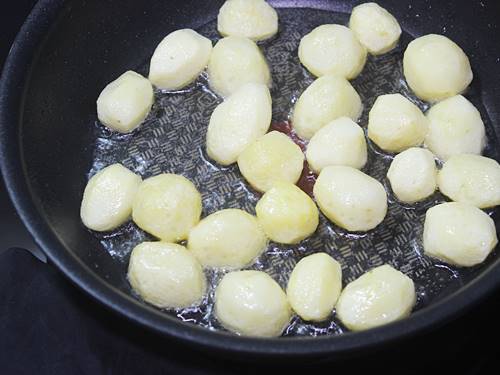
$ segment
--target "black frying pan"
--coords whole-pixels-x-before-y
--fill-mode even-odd
[[[82,226],[79,216],[79,205],[94,152],[95,130],[90,126],[95,120],[95,100],[106,83],[126,70],[143,65],[163,36],[176,29],[187,27],[196,29],[215,18],[222,1],[106,0],[40,0],[17,37],[4,68],[0,89],[0,164],[9,193],[21,217],[40,247],[54,264],[71,280],[103,304],[134,321],[153,330],[205,348],[251,355],[293,357],[300,355],[336,357],[357,352],[434,327],[463,312],[500,284],[500,261],[494,253],[485,264],[469,272],[462,285],[443,292],[426,307],[414,312],[409,319],[360,333],[348,333],[338,336],[267,339],[243,338],[223,332],[214,332],[186,323],[145,304],[130,295],[123,270],[105,251],[96,251],[99,246],[98,239]],[[407,33],[416,36],[429,33],[444,33],[462,46],[470,58],[474,72],[475,92],[480,99],[482,115],[497,134],[500,130],[499,105],[500,83],[500,47],[497,40],[497,19],[500,14],[500,4],[494,1],[381,1],[381,5],[391,10]],[[275,7],[310,7],[348,13],[357,1],[272,0]],[[495,135],[490,132],[490,141],[496,142]]]

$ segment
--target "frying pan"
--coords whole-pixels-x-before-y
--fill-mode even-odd
[[[191,324],[185,323],[134,298],[124,280],[123,269],[104,251],[97,251],[99,243],[95,236],[82,226],[79,216],[80,200],[93,159],[95,143],[95,129],[89,125],[95,121],[95,101],[100,91],[110,80],[125,71],[143,65],[163,36],[176,29],[188,27],[197,29],[215,18],[223,1],[165,0],[136,1],[132,0],[40,0],[26,21],[13,45],[3,71],[0,89],[0,164],[8,191],[23,221],[49,260],[73,282],[104,305],[131,320],[161,334],[178,339],[198,347],[228,354],[236,352],[243,356],[295,358],[302,356],[335,358],[356,353],[433,328],[464,312],[500,285],[500,260],[494,253],[485,264],[468,272],[458,285],[443,291],[431,303],[415,312],[407,319],[364,332],[320,337],[288,337],[269,339],[240,337],[221,331],[213,331]],[[497,19],[500,14],[500,4],[493,1],[395,1],[379,1],[394,14],[408,34],[415,36],[430,33],[444,33],[463,47],[470,58],[474,73],[474,95],[480,99],[481,113],[490,130],[489,142],[496,143],[496,135],[500,130],[499,110],[500,78],[500,46],[497,40]],[[342,1],[282,0],[270,2],[277,8],[295,7],[320,9],[348,13],[358,1]]]

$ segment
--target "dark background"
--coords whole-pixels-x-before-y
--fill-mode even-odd
[[[301,361],[289,368],[286,363],[261,363],[256,359],[242,363],[236,358],[228,359],[198,352],[177,342],[161,338],[124,320],[100,306],[69,283],[54,267],[39,260],[24,248],[36,253],[36,249],[15,212],[0,180],[0,374],[149,374],[248,373],[302,370],[311,371],[323,370],[354,373],[368,371],[411,374],[426,371],[443,371],[459,374],[500,374],[500,349],[497,342],[500,332],[500,290],[462,317],[436,330],[398,343],[374,353],[353,353],[356,358],[348,361],[329,363],[322,361]],[[3,3],[4,7],[0,15],[0,65],[2,65],[17,31],[36,0],[17,0]]]

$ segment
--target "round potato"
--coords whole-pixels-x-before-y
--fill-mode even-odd
[[[129,261],[128,278],[133,289],[146,301],[160,308],[182,308],[191,306],[200,302],[206,290],[206,279],[201,266],[193,255],[182,246],[176,244],[164,242],[143,242],[134,248]]]
[[[257,217],[268,237],[273,241],[278,243],[295,244],[301,241],[312,234],[316,230],[319,220],[319,212],[314,202],[310,197],[294,184],[286,182],[278,182],[261,197],[256,206],[256,211]]]
[[[410,42],[404,54],[403,63],[404,75],[409,86],[419,98],[431,102],[439,101],[458,94],[464,91],[472,81],[473,75],[468,57],[460,47],[448,38],[442,35],[430,34],[418,38]]]
[[[500,166],[497,161],[486,157],[472,154],[461,154],[450,157],[444,164],[438,175],[438,186],[441,192],[454,201],[468,203],[480,208],[494,207],[500,204]]]
[[[408,148],[421,145],[425,138],[428,128],[428,123],[426,118],[418,107],[400,94],[387,94],[378,97],[369,113],[368,130],[368,137],[379,147],[383,150],[394,153],[400,152]]]
[[[205,68],[207,66],[212,49],[212,42],[207,38],[190,29],[181,29],[168,34],[159,44],[155,50],[150,62],[149,79],[154,85],[161,89],[170,90],[177,90],[182,88],[194,81]]]
[[[458,95],[442,101],[432,107],[427,113],[427,117],[429,121],[429,130],[425,140],[425,145],[437,156],[444,161],[453,155],[466,153],[475,154],[481,154],[486,142],[485,128],[479,112],[467,99],[460,95]]]
[[[361,114],[363,108],[361,100],[357,92],[348,81],[341,77],[331,75],[327,75],[317,79],[301,94],[295,105],[292,117],[292,124],[294,129],[299,136],[305,139],[309,139],[321,128],[335,119],[342,117],[349,117],[356,122]]]
[[[408,316],[415,304],[416,300],[416,294],[414,284],[412,280],[404,274],[388,265],[384,265],[373,269],[347,285],[342,292],[336,306],[337,315],[343,324],[352,331],[359,331],[368,329],[390,323]]]
[[[271,82],[271,76],[269,68],[265,59],[258,46],[252,40],[242,37],[230,36],[219,40],[215,46],[210,57],[208,67],[209,82],[210,86],[215,92],[224,97],[228,96],[247,83],[260,83],[269,86]]]
[[[207,146],[207,152],[210,157],[222,165],[229,165],[236,162],[238,157],[245,148],[251,143],[268,132],[271,121],[272,113],[272,102],[268,87],[262,84],[250,83],[242,86],[230,96],[222,103],[217,106],[211,116],[208,127],[206,140]]]
[[[215,313],[217,318],[225,328],[238,334],[247,336],[268,337],[279,336],[288,324],[291,318],[291,309],[287,300],[286,295],[279,285],[265,272],[249,270],[232,272],[225,275],[217,287],[215,294]]]
[[[173,174],[161,174],[150,178],[143,181],[139,187],[133,203],[132,217],[134,222],[142,229],[164,241],[171,242],[176,242],[187,239],[190,229],[196,225],[200,219],[202,207],[201,195],[191,181],[182,176]]]
[[[358,170],[351,167],[341,166],[329,166],[322,170],[313,188],[314,196],[322,212],[333,222],[337,225],[350,231],[367,231],[374,228],[383,221],[387,211],[387,196],[382,184],[373,178]]]
[[[304,161],[304,155],[299,147],[286,135],[277,131],[273,131],[261,137],[247,147],[240,155],[237,160],[240,171],[244,177],[250,184],[254,188],[259,191],[264,192],[271,188],[275,183],[280,181],[294,183],[298,181],[302,172]]]
[[[287,293],[288,299],[293,310],[303,319],[307,321],[322,321],[328,318],[334,308],[340,294],[342,286],[342,278],[341,267],[339,263],[326,253],[317,253],[303,258],[297,264],[291,273],[287,288]]]
[[[81,205],[80,213],[82,221],[87,228],[97,231],[108,231],[116,228],[126,222],[129,218],[132,212],[132,205],[139,186],[142,180],[141,177],[132,172],[120,164],[114,164],[104,168],[92,177],[88,182],[85,188]]]
[[[227,0],[219,10],[217,27],[219,32],[222,36],[239,36],[248,38],[257,41],[268,39],[277,33],[278,29],[278,16],[276,11],[264,0]]]
[[[98,118],[102,124],[111,129],[123,133],[130,132],[136,128],[145,120],[151,109],[154,99],[153,88],[149,80],[137,73],[132,71],[127,71],[104,88],[97,100],[97,110]]]
[[[465,267],[473,266],[483,262],[498,242],[494,221],[485,213],[476,207],[466,203],[449,202],[437,205],[427,210],[425,220],[423,237],[424,253],[453,265]]]
[[[365,64],[367,55],[366,49],[358,40],[352,31],[348,28],[344,26],[335,24],[325,24],[317,27],[301,39],[298,52],[300,61],[312,74],[318,77],[331,74],[350,79],[354,79],[362,70]]]

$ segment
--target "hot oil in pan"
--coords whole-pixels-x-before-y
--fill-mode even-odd
[[[195,183],[203,196],[203,216],[225,208],[240,208],[254,214],[256,204],[260,195],[252,190],[239,173],[237,166],[221,167],[210,161],[205,152],[205,136],[210,115],[221,99],[211,92],[204,76],[187,89],[174,93],[157,93],[152,113],[141,127],[132,134],[126,135],[115,134],[96,123],[96,139],[94,163],[89,175],[112,163],[119,162],[146,178],[164,172],[182,174]],[[479,272],[482,266],[464,270],[452,268],[422,255],[421,239],[425,213],[428,208],[445,200],[439,193],[416,205],[405,205],[398,202],[392,194],[385,178],[392,156],[383,153],[368,141],[369,151],[368,163],[363,170],[383,183],[389,193],[389,206],[388,213],[383,223],[368,233],[352,234],[332,224],[323,215],[316,233],[298,245],[293,246],[270,243],[267,250],[250,268],[266,271],[284,287],[296,262],[306,255],[322,251],[329,253],[342,264],[344,285],[358,277],[369,269],[387,262],[412,278],[417,286],[418,298],[416,309],[421,308],[436,299],[455,291]],[[309,9],[279,9],[280,29],[278,36],[260,45],[272,69],[273,128],[290,133],[288,120],[297,97],[315,79],[298,63],[297,50],[301,37],[317,26],[326,23],[347,24],[348,15]],[[383,94],[400,92],[425,110],[429,107],[411,94],[404,81],[401,67],[404,48],[412,37],[403,33],[398,49],[376,58],[369,57],[362,74],[352,82],[364,102],[364,111],[359,123],[366,130],[368,112],[377,96]],[[122,265],[125,278],[129,255],[134,246],[143,241],[153,239],[130,223],[110,234],[98,235],[103,248]],[[206,298],[199,307],[172,312],[182,319],[213,329],[220,328],[213,314],[214,287],[223,275],[223,271],[206,271],[210,286]],[[338,334],[344,331],[334,316],[326,322],[310,324],[295,317],[284,335],[313,335]],[[482,104],[476,79],[466,95],[480,110],[486,125],[489,142],[485,155],[498,157],[492,129]],[[197,31],[215,41],[218,37],[214,20]],[[313,186],[314,174],[304,172],[301,186]],[[148,62],[137,71],[147,76]],[[295,138],[302,147],[306,144]]]

